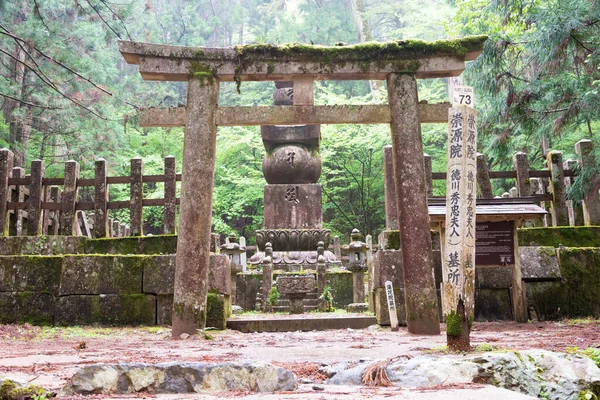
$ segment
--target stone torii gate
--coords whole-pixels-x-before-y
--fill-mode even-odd
[[[416,40],[328,47],[300,45],[251,45],[227,48],[180,47],[123,41],[119,42],[120,50],[128,64],[137,64],[144,80],[188,81],[187,103],[185,107],[146,110],[140,114],[140,126],[185,127],[180,217],[177,248],[172,333],[175,338],[184,333],[194,334],[198,328],[204,328],[210,248],[210,239],[217,126],[382,123],[390,124],[393,150],[394,170],[404,270],[406,314],[409,332],[419,334],[440,334],[436,291],[432,268],[431,243],[420,123],[447,123],[449,104],[419,104],[416,79],[459,76],[464,69],[466,61],[475,59],[481,52],[486,36],[477,36],[460,39],[426,42]],[[387,80],[389,105],[313,106],[313,84],[315,80]],[[293,106],[239,107],[218,107],[219,84],[223,81],[293,81]]]

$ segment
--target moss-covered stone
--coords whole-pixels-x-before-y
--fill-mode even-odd
[[[564,317],[579,317],[592,316],[596,317],[600,316],[600,275],[600,248],[563,248],[558,250],[560,269],[562,280],[558,282],[534,282],[528,283],[526,288],[527,292],[528,302],[533,308],[540,319],[554,319]]]
[[[39,292],[25,291],[23,292],[0,292],[0,323],[29,323],[35,325],[50,325],[54,323],[55,305],[55,296],[48,292]]]
[[[567,247],[600,247],[600,227],[596,226],[579,226],[575,227],[562,227],[540,228],[523,228],[518,230],[518,241],[520,246],[544,246],[559,247],[559,245]]]
[[[85,294],[136,294],[142,292],[142,274],[145,263],[153,262],[154,257],[147,256],[78,255],[76,256],[65,256],[63,260],[60,291],[60,295]]]
[[[173,300],[173,294],[157,294],[157,325],[172,325]]]
[[[174,290],[175,264],[175,255],[166,255],[164,256],[156,256],[152,257],[152,261],[144,263],[143,280],[143,292],[149,294],[155,294],[162,295],[173,294]]]
[[[389,310],[388,306],[386,290],[383,286],[375,289],[374,299],[375,305],[375,316],[379,325],[389,326],[390,324]],[[406,315],[404,303],[404,292],[402,288],[394,287],[394,298],[396,306],[396,312],[398,319],[400,325],[406,325]]]
[[[69,296],[60,296],[57,300],[55,315],[55,324],[58,325],[68,326],[73,325],[83,325],[96,324],[101,322],[100,301],[100,295],[71,295]]]
[[[0,292],[37,291],[47,291],[55,295],[58,294],[61,273],[62,257],[58,256],[37,256],[25,255],[23,256],[0,256]]]
[[[501,288],[497,288],[475,289],[475,319],[478,321],[493,321],[512,320],[512,308],[511,304],[510,291],[508,286]]]
[[[328,271],[326,274],[326,283],[330,286],[333,297],[333,306],[336,308],[344,308],[349,304],[353,303],[353,277],[351,271]]]
[[[260,292],[262,283],[262,273],[258,272],[248,272],[246,273],[241,273],[236,275],[236,304],[246,311],[251,311],[255,309],[256,301],[256,295]]]
[[[143,294],[126,294],[122,295],[100,295],[100,318],[102,323],[118,325],[156,325],[156,296]]]
[[[222,330],[226,329],[226,325],[227,319],[230,314],[231,305],[230,296],[213,293],[208,293],[207,300],[206,326]]]
[[[0,378],[0,400],[9,400],[40,399],[45,399],[51,397],[49,392],[37,385],[21,385],[7,378]]]

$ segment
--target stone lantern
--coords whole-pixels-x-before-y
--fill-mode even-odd
[[[244,268],[241,259],[241,255],[246,251],[245,246],[241,246],[237,241],[237,236],[233,232],[229,234],[228,240],[225,244],[221,245],[221,252],[227,255],[229,259],[231,267],[231,292],[232,304],[236,304],[236,277],[238,273],[243,272]]]
[[[348,270],[353,273],[353,303],[364,303],[365,294],[364,285],[364,273],[367,269],[367,244],[361,241],[360,242],[361,235],[358,229],[353,229],[351,236],[352,240],[348,247],[348,255],[349,259]]]

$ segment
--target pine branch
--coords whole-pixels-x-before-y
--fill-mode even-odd
[[[570,36],[572,38],[582,47],[590,53],[593,53],[594,51],[585,46],[580,40],[571,33]]]
[[[126,33],[129,40],[133,41],[133,39],[130,34],[125,23],[121,17],[109,6],[105,0],[100,0],[100,1],[112,14],[114,16],[120,21],[122,26]]]
[[[45,53],[38,48],[34,46],[32,48],[43,57],[50,61],[74,75],[87,82],[102,92],[121,101],[137,110],[139,109],[139,107],[131,103],[116,96],[111,92],[103,88],[88,78],[79,73],[51,56]],[[11,38],[17,42],[23,43],[27,43],[24,39],[11,33],[0,23],[0,33]],[[26,52],[32,60],[34,58]]]
[[[118,32],[110,25],[108,23],[98,10],[90,1],[91,0],[86,0],[86,2],[95,12],[98,16],[109,29],[120,39],[122,39],[122,38]]]
[[[105,120],[107,119],[97,113],[93,110],[78,102],[68,95],[64,93],[50,80],[46,80],[34,67],[27,63],[18,59],[11,54],[1,49],[0,48],[0,52],[8,56],[13,59],[17,62],[25,66],[35,74],[41,80],[45,83],[52,89],[69,101],[73,103],[94,115],[101,119]]]
[[[57,107],[47,106],[39,104],[29,102],[12,96],[4,93],[0,92],[0,96],[10,99],[29,106],[34,107],[46,109],[54,109],[52,110],[63,109]]]
[[[40,7],[37,1],[38,0],[33,0],[34,2],[34,8],[35,14],[40,20],[44,26],[48,31],[49,32],[51,32],[50,28],[48,26],[43,18],[41,14]]]

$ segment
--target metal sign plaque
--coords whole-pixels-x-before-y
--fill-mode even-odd
[[[515,262],[514,255],[515,251],[514,240],[514,221],[508,221],[504,222],[484,222],[476,224],[476,246],[475,257],[476,265],[513,265]]]

